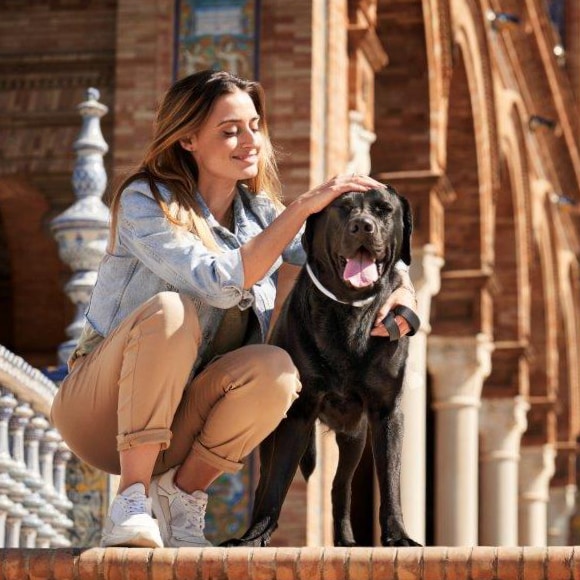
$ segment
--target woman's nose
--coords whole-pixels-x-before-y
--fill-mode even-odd
[[[244,131],[242,137],[242,145],[248,147],[252,147],[257,145],[260,141],[260,134],[258,131],[254,131],[250,129]]]

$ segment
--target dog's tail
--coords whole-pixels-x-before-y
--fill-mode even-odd
[[[316,465],[316,450],[315,433],[315,429],[312,429],[306,449],[300,461],[300,469],[304,478],[307,481],[314,470]]]

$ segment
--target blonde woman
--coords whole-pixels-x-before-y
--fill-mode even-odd
[[[51,418],[72,450],[86,463],[121,477],[117,496],[113,499],[103,530],[101,546],[209,546],[204,534],[207,488],[220,474],[240,470],[244,458],[277,426],[302,388],[294,364],[283,350],[264,343],[276,294],[276,272],[283,260],[301,265],[305,258],[298,235],[306,219],[346,191],[364,191],[380,184],[365,176],[338,176],[302,195],[285,209],[279,199],[279,180],[267,129],[262,86],[224,72],[201,71],[178,81],[169,89],[158,112],[154,137],[138,170],[115,191],[111,200],[112,223],[109,247],[101,264],[80,341],[69,362],[70,371],[55,399]],[[390,302],[414,306],[414,293],[407,276],[408,288],[399,290]],[[408,323],[398,316],[402,334],[409,331]],[[376,335],[388,336],[377,319]]]

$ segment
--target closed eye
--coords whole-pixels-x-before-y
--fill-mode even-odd
[[[373,209],[376,214],[380,216],[385,216],[393,212],[393,207],[390,203],[386,202],[378,202],[373,205]]]

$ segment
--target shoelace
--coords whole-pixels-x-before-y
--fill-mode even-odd
[[[203,532],[205,525],[205,515],[207,500],[200,498],[194,498],[186,494],[182,494],[182,499],[185,505],[188,517],[187,518],[186,528],[191,529],[195,529],[200,532]]]
[[[139,496],[121,496],[123,500],[125,510],[128,515],[136,515],[149,513],[148,504],[147,499]]]

